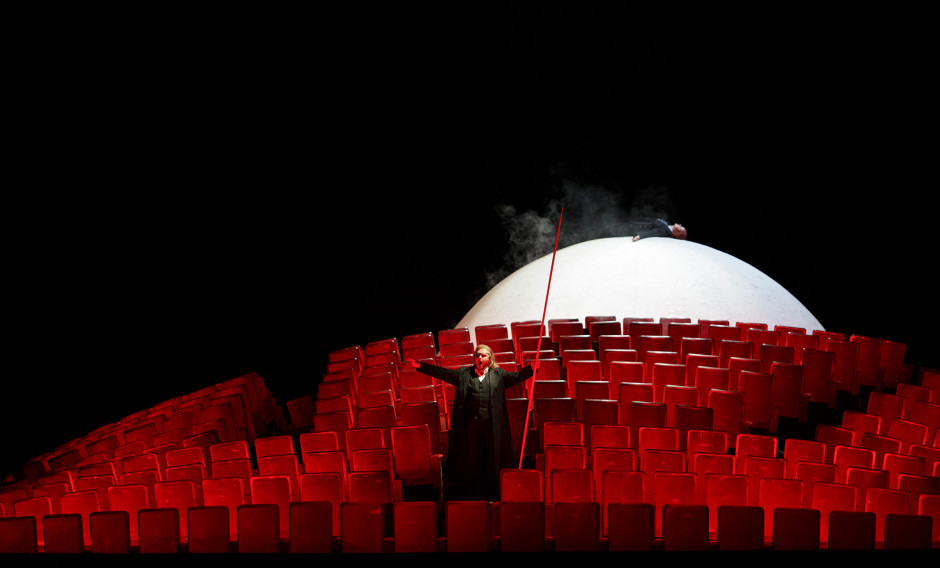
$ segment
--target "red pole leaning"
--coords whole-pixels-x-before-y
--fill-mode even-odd
[[[549,276],[545,300],[537,345],[536,358],[539,357],[541,342],[544,331],[545,320],[553,270],[560,232],[560,230],[564,207],[562,206],[560,211]],[[532,410],[533,403],[534,383],[538,371],[529,381],[531,381],[528,391],[528,403],[520,453],[519,464],[518,468],[522,469],[523,458],[525,454],[525,447],[530,417]]]

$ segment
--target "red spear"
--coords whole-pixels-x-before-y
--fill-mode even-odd
[[[558,225],[554,247],[545,300],[536,351],[537,360],[539,356],[544,327],[551,281],[560,230],[564,207],[562,206],[560,211]],[[534,384],[538,370],[529,381],[531,381],[528,390],[528,401],[524,431],[523,429],[522,447],[520,452],[519,469],[521,469],[525,452],[525,446],[530,416],[532,411],[533,402]]]

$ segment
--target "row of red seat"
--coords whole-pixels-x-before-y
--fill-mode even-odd
[[[544,341],[545,374],[537,380],[532,442],[526,447],[536,469],[507,471],[507,476],[537,474],[538,499],[546,538],[553,539],[554,510],[571,505],[597,508],[601,539],[607,532],[606,510],[624,500],[653,507],[654,535],[658,538],[665,506],[705,507],[713,530],[720,506],[760,507],[769,521],[783,502],[775,497],[800,489],[802,510],[825,511],[822,500],[814,510],[815,487],[840,495],[854,489],[851,510],[846,500],[832,512],[876,514],[879,543],[883,541],[886,516],[936,519],[937,449],[927,439],[896,437],[890,425],[908,423],[936,429],[931,417],[913,410],[935,406],[936,384],[924,379],[915,389],[896,357],[897,349],[882,341],[719,322],[629,322],[628,335],[620,335],[607,317],[579,328],[576,321],[549,322],[549,335],[540,338],[538,322],[522,322],[506,334],[497,326],[476,329],[477,336],[497,345],[508,339],[513,348],[502,364],[516,367],[536,355],[529,347]],[[433,497],[440,488],[440,462],[445,453],[449,394],[445,386],[399,370],[401,356],[428,354],[428,334],[333,352],[318,393],[287,403],[289,426],[259,376],[239,377],[237,393],[225,391],[234,384],[220,384],[161,404],[67,444],[36,461],[43,468],[18,498],[0,505],[7,528],[31,517],[42,547],[45,519],[69,524],[76,513],[91,530],[91,514],[125,514],[134,547],[150,521],[163,525],[174,510],[181,544],[189,542],[188,515],[219,515],[222,508],[229,519],[227,541],[247,550],[252,537],[238,538],[240,516],[271,514],[253,507],[276,505],[279,550],[290,544],[291,509],[314,511],[297,503],[330,503],[332,550],[363,526],[347,526],[344,514],[352,505],[402,507],[407,487],[431,487]],[[777,438],[747,434],[749,426],[762,422],[741,420],[739,430],[726,430],[715,406],[672,395],[703,386],[709,370],[723,376],[721,363],[754,362],[762,367],[736,369],[737,390],[711,389],[702,392],[747,393],[740,384],[767,375],[764,364],[795,365],[793,353],[832,353],[834,374],[836,352],[785,344],[813,337],[848,349],[854,358],[849,382],[831,381],[855,394],[860,384],[876,389],[869,401],[885,402],[849,416],[838,426],[817,429],[817,440],[788,440],[782,456],[748,450],[737,441],[766,442]],[[466,349],[467,329],[439,333],[432,362],[460,364],[459,349]],[[529,395],[522,389],[510,402],[510,412],[520,431]],[[879,396],[892,379],[901,402]],[[729,497],[744,481],[748,487],[745,501]],[[565,476],[563,495],[555,495],[553,477]],[[663,352],[683,357],[682,363],[656,360]],[[83,486],[93,477],[110,481],[92,489]],[[186,414],[192,414],[182,428],[172,427]],[[576,443],[568,437],[573,429],[581,430]],[[502,503],[515,503],[517,498],[504,494]],[[725,436],[713,449],[715,435]],[[863,345],[868,363],[861,365]],[[610,499],[614,493],[634,496]],[[94,494],[97,511],[88,504]],[[80,513],[67,508],[88,506]],[[731,501],[715,501],[720,493]]]
[[[443,505],[427,501],[396,502],[390,506],[365,503],[344,503],[341,508],[342,536],[333,536],[332,525],[335,513],[329,501],[290,502],[286,532],[281,525],[283,515],[276,504],[242,505],[236,511],[237,537],[232,540],[227,530],[230,512],[226,507],[192,507],[183,518],[172,508],[139,510],[134,521],[127,511],[100,512],[89,515],[87,525],[79,514],[48,515],[38,524],[33,517],[0,518],[0,551],[10,553],[48,552],[53,553],[173,553],[284,553],[375,553],[600,551],[618,552],[663,550],[667,551],[848,550],[921,550],[930,548],[932,519],[928,516],[887,513],[880,521],[875,512],[818,511],[814,509],[776,508],[770,516],[760,507],[724,505],[713,512],[704,506],[676,504],[662,505],[658,532],[654,518],[658,509],[647,503],[611,503],[603,510],[607,532],[601,533],[601,506],[594,502],[558,502],[547,508],[537,502],[503,502],[495,506],[485,501],[449,502]],[[186,542],[179,540],[180,519],[185,518],[190,530]],[[46,537],[42,546],[36,544],[39,525]],[[136,544],[131,541],[131,526],[139,526]],[[91,546],[84,545],[86,531]]]

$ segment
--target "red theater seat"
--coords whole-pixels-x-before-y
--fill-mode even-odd
[[[383,504],[347,502],[342,505],[342,532],[341,551],[345,553],[380,553],[384,552],[386,512]]]
[[[825,533],[821,528],[820,538],[828,550],[876,550],[876,517],[874,513],[845,510],[830,510],[828,514],[828,529]],[[826,511],[821,511],[821,518],[826,519]]]
[[[544,497],[542,488],[544,484],[543,473],[534,469],[503,469],[500,473],[500,497],[502,502],[535,501],[541,503]]]
[[[81,554],[85,546],[82,518],[80,514],[55,514],[45,516],[42,521],[45,542],[44,553]]]
[[[334,533],[333,529],[334,505],[327,501],[296,501],[290,503],[289,518],[289,552],[296,553],[329,553],[333,551]]]
[[[772,436],[742,433],[737,436],[735,440],[735,447],[736,473],[740,474],[746,472],[744,470],[747,458],[751,456],[757,456],[769,458],[775,458],[777,455],[777,446],[778,442],[777,438]]]
[[[398,553],[432,553],[437,551],[438,542],[437,519],[437,503],[428,501],[408,501],[393,503],[393,541],[394,551]]]
[[[35,517],[29,516],[14,516],[10,517],[0,518],[0,553],[9,553],[13,554],[38,553],[38,531]]]
[[[154,487],[155,498],[154,507],[160,509],[171,509],[177,512],[178,533],[177,540],[186,543],[188,538],[187,512],[189,508],[197,506],[195,489],[193,481],[189,480],[158,482]]]
[[[229,546],[230,540],[237,538],[237,524],[235,515],[230,515],[228,507],[223,506],[191,507],[187,513],[187,524],[189,528],[187,552],[192,553],[199,553],[222,554],[229,552]],[[230,526],[235,528],[230,531]]]
[[[912,502],[910,492],[880,488],[869,488],[866,494],[865,505],[865,511],[875,513],[876,517],[876,541],[883,542],[885,537],[885,520],[887,515],[910,515]]]
[[[776,510],[790,508],[803,508],[804,495],[804,484],[802,480],[763,477],[756,480],[759,484],[758,499],[755,504],[763,509],[765,513],[765,536],[769,541],[773,536],[773,530],[775,526],[774,514]],[[818,527],[816,531],[818,536]]]
[[[491,539],[490,504],[486,501],[449,501],[444,504],[444,520],[446,543],[446,551],[457,553],[486,552],[491,551]]]
[[[629,551],[638,552],[653,550],[655,537],[654,532],[654,506],[648,503],[636,502],[631,503],[621,502],[613,502],[608,505],[606,510],[607,520],[607,536],[608,550],[612,552],[625,552]]]
[[[104,554],[127,553],[131,551],[131,523],[129,511],[124,510],[104,511],[91,514],[89,518],[89,529],[91,536],[91,552]],[[138,525],[135,511],[133,525],[135,529]]]
[[[667,504],[662,507],[662,542],[664,551],[708,551],[709,535],[709,511],[707,507],[690,504]]]
[[[641,471],[617,470],[608,470],[603,473],[601,481],[601,495],[600,503],[602,507],[602,520],[605,533],[609,524],[605,514],[612,503],[648,503],[652,506],[652,502],[648,500],[646,482],[647,475]]]
[[[540,501],[505,501],[499,504],[499,547],[501,552],[541,552],[546,549],[544,521],[544,504]]]
[[[285,540],[289,537],[289,505],[292,500],[292,481],[288,475],[261,475],[251,479],[250,487],[251,491],[251,505],[275,505],[275,510],[279,515],[277,525],[281,531],[279,537]],[[244,514],[253,519],[261,518],[255,515],[266,515],[266,513],[253,509]],[[239,540],[240,542],[242,529],[241,522],[241,509],[247,505],[242,505],[237,512],[239,523]],[[253,529],[253,534],[257,533],[257,529]]]
[[[180,540],[180,524],[179,513],[177,509],[168,509],[158,508],[141,510],[138,514],[139,538],[139,551],[144,554],[153,553],[173,554],[179,552]]]
[[[734,506],[724,505],[717,508],[717,532],[715,538],[718,551],[758,551],[764,549],[764,512],[761,507],[751,506]],[[714,515],[716,511],[709,511]]]
[[[552,539],[555,552],[593,552],[597,550],[599,530],[599,505],[595,502],[575,502],[559,501],[552,504]]]
[[[884,537],[883,546],[885,550],[931,550],[932,538],[932,518],[924,515],[916,515],[886,514],[884,521]]]
[[[610,448],[600,447],[593,450],[591,457],[591,466],[590,470],[593,474],[593,479],[595,491],[594,501],[603,502],[603,485],[604,475],[609,471],[624,471],[631,472],[636,470],[636,459],[634,450],[626,448]]]
[[[394,470],[397,477],[405,486],[422,485],[441,486],[441,455],[433,453],[429,427],[425,424],[411,426],[392,427],[392,454],[394,462]]]
[[[707,406],[713,409],[713,430],[725,432],[730,448],[739,434],[745,431],[744,415],[745,409],[745,394],[741,392],[712,390],[708,393]]]
[[[820,541],[820,512],[813,509],[787,508],[778,508],[773,511],[773,522],[772,541],[774,550],[780,551],[787,550],[818,550]]]
[[[783,456],[787,463],[787,478],[791,479],[796,478],[797,467],[800,462],[809,462],[822,464],[826,463],[826,445],[821,442],[813,440],[804,440],[796,438],[787,438],[784,443],[784,451]]]
[[[289,525],[286,531],[281,525],[281,517],[289,518],[289,510],[282,515],[279,511],[279,505],[272,503],[253,503],[239,506],[237,510],[237,549],[239,553],[276,553],[280,550],[278,544],[282,534],[285,539],[289,534]]]

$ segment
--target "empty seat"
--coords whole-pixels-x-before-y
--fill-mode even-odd
[[[821,442],[813,440],[803,440],[795,438],[789,438],[784,443],[784,452],[783,456],[787,463],[787,477],[792,479],[796,477],[797,467],[800,462],[826,463],[826,445]]]
[[[761,480],[766,479],[776,479],[785,480],[786,470],[786,462],[781,458],[766,457],[753,455],[746,457],[743,461],[745,466],[740,471],[736,470],[738,474],[747,475],[749,479],[750,493],[749,505],[760,505]],[[801,504],[802,499],[798,500]]]
[[[229,546],[230,540],[237,538],[237,524],[235,515],[230,516],[229,509],[224,506],[191,507],[187,513],[188,539],[187,552],[192,553],[208,553],[221,554],[229,552]],[[232,531],[230,526],[235,527]]]
[[[534,469],[502,469],[500,473],[500,500],[504,502],[532,501],[543,502],[543,473]]]
[[[262,437],[254,439],[255,454],[257,458],[269,456],[290,455],[294,455],[293,437],[288,435],[281,435],[277,436]]]
[[[611,504],[618,503],[648,503],[652,506],[652,502],[648,501],[646,482],[647,475],[643,471],[608,470],[602,473],[601,484],[601,497],[600,501],[602,508],[602,529],[606,535],[608,524],[606,514]],[[653,526],[651,517],[651,531]]]
[[[745,394],[741,392],[712,390],[708,393],[707,406],[713,409],[713,430],[724,432],[727,436],[728,443],[733,445],[738,436],[744,429]]]
[[[284,455],[272,455],[257,458],[258,470],[258,477],[286,476],[290,481],[291,495],[300,495],[299,482],[300,467],[296,456],[292,454],[286,454]]]
[[[341,506],[345,499],[345,489],[340,474],[332,473],[307,473],[300,475],[301,501],[319,501],[331,503],[333,516],[333,537],[340,537],[341,520],[340,515]]]
[[[839,467],[839,477],[838,481],[842,483],[846,482],[848,474],[850,468],[870,469],[875,469],[875,460],[876,452],[872,449],[848,446],[836,446],[834,451],[832,463]]]
[[[778,508],[773,511],[773,522],[772,541],[774,550],[819,550],[819,537],[820,515],[819,511],[812,509],[788,508]]]
[[[4,518],[0,517],[0,553],[38,553],[38,539],[36,518],[30,516],[13,516]]]
[[[840,446],[853,446],[856,434],[852,430],[828,424],[817,424],[814,436],[814,440],[826,444],[826,463],[834,463],[835,449]]]
[[[385,525],[386,519],[385,510],[383,504],[348,502],[343,504],[341,513],[342,521],[342,530],[341,551],[345,553],[384,553],[383,544],[385,537]]]
[[[276,511],[279,515],[277,525],[281,531],[279,537],[285,540],[289,538],[289,504],[293,500],[292,481],[288,475],[259,475],[250,479],[251,505],[277,505]],[[252,517],[265,514],[254,510],[245,514]],[[239,523],[239,541],[241,537],[242,526]],[[237,516],[242,515],[239,508]]]
[[[591,502],[595,500],[594,481],[594,472],[589,469],[554,469],[551,473],[551,482],[552,494],[549,502]]]
[[[379,471],[351,471],[348,476],[348,485],[349,489],[348,498],[349,502],[370,503],[391,503],[395,500],[393,482],[387,470]]]
[[[553,470],[574,469],[586,470],[587,464],[587,454],[586,449],[582,446],[570,446],[552,445],[546,447],[544,451],[544,464],[545,486],[544,496],[548,502],[551,500],[553,494],[552,485],[552,474]]]
[[[735,440],[736,473],[740,474],[743,473],[747,458],[751,456],[758,456],[770,458],[775,458],[777,455],[777,447],[778,441],[776,437],[763,435],[751,434],[746,434],[742,433],[737,436]]]
[[[289,504],[289,551],[293,553],[327,553],[332,552],[334,539],[333,520],[333,504],[328,501],[296,501]]]
[[[729,446],[727,434],[723,431],[690,429],[686,434],[686,448],[687,458],[689,465],[693,462],[695,454],[700,453],[705,453],[724,454],[728,452]]]
[[[289,536],[289,529],[283,530],[281,526],[281,516],[289,517],[289,511],[283,515],[279,512],[279,505],[272,503],[253,503],[239,506],[237,510],[237,540],[239,553],[278,553],[278,542],[282,535]]]
[[[89,516],[90,514],[101,510],[98,491],[78,491],[63,495],[61,499],[60,504],[62,514],[76,514],[80,517],[84,541],[83,546],[90,547]]]
[[[876,518],[875,513],[843,510],[830,510],[828,514],[828,528],[825,533],[821,532],[821,539],[829,550],[874,550],[876,546]],[[821,517],[826,518],[825,512],[821,512]]]
[[[435,552],[438,540],[437,529],[437,506],[435,502],[427,501],[407,501],[393,503],[393,527],[394,551],[401,553],[422,553]]]
[[[613,388],[619,390],[620,383],[643,383],[645,380],[645,363],[637,361],[625,361],[615,360],[610,362],[609,369],[610,375],[607,377]]]
[[[166,553],[171,554],[179,551],[180,539],[180,526],[179,511],[173,508],[142,509],[138,514],[139,538],[139,552],[144,553]]]
[[[608,550],[612,552],[639,551],[651,551],[655,540],[654,529],[654,507],[651,503],[635,502],[611,502],[606,509]]]
[[[45,516],[42,521],[45,544],[44,549],[46,553],[80,554],[84,550],[85,542],[83,535],[83,526],[81,514],[54,514]]]
[[[116,511],[102,511],[90,514],[89,519],[89,529],[91,536],[91,545],[90,552],[95,553],[128,553],[131,547],[130,516],[127,510],[118,510]],[[134,527],[138,526],[135,511]]]
[[[500,503],[499,510],[499,546],[501,552],[540,552],[545,549],[544,504],[540,501],[505,501]]]
[[[704,551],[708,549],[709,535],[709,511],[707,507],[691,504],[667,504],[662,506],[662,542],[664,551]]]
[[[813,403],[830,405],[835,403],[835,385],[832,380],[835,357],[834,353],[817,349],[804,349],[802,353],[801,364],[803,368],[803,389],[809,396],[809,400]]]
[[[599,504],[593,501],[575,502],[559,501],[552,504],[552,537],[555,551],[564,552],[592,552],[597,550],[599,530]]]
[[[771,373],[744,371],[738,375],[739,391],[745,394],[744,421],[750,424],[753,429],[772,430],[773,395],[774,377]]]
[[[910,515],[912,500],[909,492],[880,488],[871,488],[867,491],[865,503],[865,511],[875,513],[876,519],[876,541],[883,542],[885,538],[885,520],[888,515]]]
[[[755,506],[736,506],[724,505],[717,508],[717,530],[716,539],[718,551],[746,551],[763,550],[765,541],[764,528],[764,512],[762,508]]]
[[[391,432],[392,438],[391,442],[396,476],[405,486],[420,485],[428,485],[436,487],[440,487],[442,483],[441,472],[441,455],[433,453],[429,427],[425,423],[421,425],[393,427]]]
[[[862,511],[866,510],[866,503],[869,490],[873,488],[882,489],[889,489],[890,474],[886,471],[866,468],[849,467],[846,473],[845,484],[855,487],[857,491],[857,495],[856,510]]]
[[[802,480],[763,477],[756,480],[759,485],[758,498],[755,504],[765,510],[765,537],[769,540],[773,537],[774,521],[774,513],[777,509],[796,508],[803,507],[804,501],[804,485]]]
[[[444,506],[444,522],[447,552],[485,552],[490,551],[491,529],[489,503],[485,501],[447,501]]]
[[[149,492],[147,486],[143,485],[119,485],[108,488],[110,507],[111,511],[124,511],[128,513],[130,543],[135,547],[138,543],[138,511],[150,508]]]
[[[595,493],[595,501],[602,502],[602,486],[603,478],[606,472],[615,470],[624,471],[636,471],[636,459],[634,450],[627,448],[605,447],[598,447],[593,450],[591,454],[591,461],[590,470],[593,474]]]
[[[367,428],[356,428],[350,429],[345,432],[345,440],[346,454],[350,455],[357,450],[364,449],[377,449],[390,447],[392,441],[388,439],[388,447],[385,438],[385,432],[383,428],[377,427],[371,427]],[[304,453],[319,451],[338,451],[338,447],[331,449],[330,448],[307,448]]]
[[[699,504],[708,504],[709,490],[706,484],[712,476],[727,476],[734,475],[734,456],[728,454],[706,453],[696,453],[693,459],[688,462],[689,471],[696,474],[698,482],[697,494]],[[740,503],[746,506],[749,501],[745,490],[745,494]],[[712,515],[712,521],[716,520]],[[714,532],[714,526],[710,529]]]
[[[590,399],[597,400],[610,400],[611,396],[610,385],[607,381],[601,380],[590,381],[581,379],[574,382],[575,413],[576,419],[583,422],[585,415],[585,402]]]
[[[640,429],[645,427],[656,428],[665,428],[666,424],[666,414],[667,408],[664,403],[638,401],[634,401],[627,405],[628,425],[630,426],[631,436],[631,443],[638,445]],[[621,418],[623,421],[623,411]]]
[[[803,461],[799,461],[796,465],[796,470],[795,474],[792,478],[800,481],[803,485],[803,508],[812,508],[813,492],[816,483],[836,483],[838,475],[838,468],[835,464],[831,464]],[[786,465],[789,469],[789,460]]]
[[[617,424],[593,424],[590,428],[590,444],[589,449],[592,451],[597,448],[630,448],[630,431],[628,427]]]
[[[188,538],[187,512],[189,508],[197,506],[195,489],[193,481],[189,480],[161,482],[154,485],[155,502],[154,500],[154,508],[165,509],[172,509],[176,511],[176,521],[178,525],[177,541],[187,542]]]
[[[885,550],[930,550],[932,542],[932,518],[926,515],[906,514],[886,514],[884,520],[884,537],[883,546]]]

